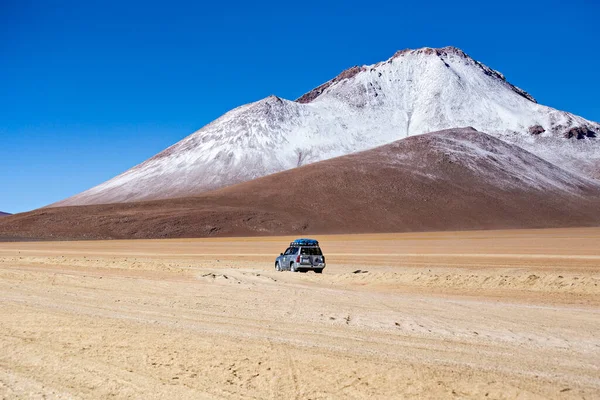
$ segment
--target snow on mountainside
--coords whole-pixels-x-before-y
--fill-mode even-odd
[[[502,74],[474,60],[459,49],[448,47],[440,49],[401,50],[388,60],[371,66],[353,67],[293,102],[273,96],[235,109],[145,162],[102,184],[54,205],[75,205],[120,202],[187,196],[245,181],[313,162],[372,148],[409,136],[455,127],[470,126],[522,147],[547,160],[582,175],[600,177],[600,145],[595,137],[600,134],[600,125],[572,114],[537,104],[529,94],[507,82]]]

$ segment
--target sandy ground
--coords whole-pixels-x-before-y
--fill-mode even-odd
[[[290,238],[261,238],[20,243],[0,243],[0,397],[9,398],[349,398],[600,398],[600,229],[574,229],[330,236],[318,236],[329,263],[323,275],[273,271],[274,256],[284,250]]]

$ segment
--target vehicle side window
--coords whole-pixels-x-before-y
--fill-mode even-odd
[[[284,255],[289,255],[291,250],[291,248],[287,248],[285,252],[284,251]]]
[[[296,255],[298,251],[298,248],[294,247],[293,246],[290,250],[290,255]]]

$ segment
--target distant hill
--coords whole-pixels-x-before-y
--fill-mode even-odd
[[[0,211],[0,217],[11,215],[11,214],[3,212]]]
[[[60,239],[152,238],[333,233],[347,233],[561,227],[582,226],[600,226],[600,184],[570,173],[520,148],[470,128],[448,130],[410,137],[370,150],[316,163],[192,197],[144,202],[68,207],[45,208],[4,218],[0,222],[0,237]]]

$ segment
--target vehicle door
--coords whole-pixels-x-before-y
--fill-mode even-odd
[[[281,266],[283,270],[288,269],[289,265],[289,256],[291,249],[292,248],[287,248],[283,254],[283,255],[281,258],[282,265]]]
[[[296,260],[296,255],[298,254],[299,248],[297,247],[291,247],[289,256],[288,265],[292,262],[295,262]]]

